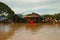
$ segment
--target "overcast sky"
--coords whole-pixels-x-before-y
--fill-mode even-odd
[[[15,11],[16,15],[18,13],[22,13],[26,14],[32,12],[36,12],[40,14],[50,14],[59,13],[60,11],[60,0],[0,0],[0,2],[4,2],[6,4],[14,11]]]

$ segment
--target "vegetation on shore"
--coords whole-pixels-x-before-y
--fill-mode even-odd
[[[9,7],[4,3],[0,2],[0,16],[4,16],[3,17],[8,19],[9,21],[9,19],[14,22],[24,22],[29,20],[31,19],[27,19],[23,17],[28,15],[29,15],[29,16],[34,14],[30,14],[29,13],[26,15],[19,15],[15,14],[15,12]],[[36,13],[35,12],[36,15],[34,16],[38,15],[36,16],[40,16],[38,18],[36,17],[34,18],[38,19],[40,19],[40,21],[43,21],[44,19],[45,23],[47,19],[47,22],[53,20],[56,20],[54,21],[59,20],[60,22],[60,13],[57,13],[53,15],[46,14],[44,15],[40,15]],[[37,21],[35,19],[33,20]],[[1,17],[0,19],[1,21]],[[51,19],[52,20],[50,20],[50,19]]]

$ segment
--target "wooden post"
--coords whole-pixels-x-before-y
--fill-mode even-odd
[[[38,23],[40,23],[39,16],[38,18]]]

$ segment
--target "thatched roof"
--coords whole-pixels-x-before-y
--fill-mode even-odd
[[[40,17],[40,15],[36,13],[32,12],[34,13],[25,15],[25,17]]]

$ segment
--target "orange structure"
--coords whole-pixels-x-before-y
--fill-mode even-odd
[[[31,24],[35,23],[34,22],[34,20],[32,19],[28,22]]]
[[[33,27],[34,25],[34,20],[32,19],[28,22],[30,23],[30,27]]]

